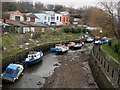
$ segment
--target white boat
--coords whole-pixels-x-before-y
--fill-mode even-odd
[[[23,64],[27,66],[32,65],[36,63],[37,63],[42,60],[43,56],[43,52],[41,51],[36,52],[38,51],[32,51],[30,52],[29,52],[28,56],[25,60],[24,62],[23,60]]]
[[[87,42],[93,42],[94,40],[94,38],[90,37],[88,39],[87,37]]]
[[[60,53],[64,53],[68,51],[69,49],[70,48],[64,45],[61,46],[59,46],[59,49],[55,52]]]

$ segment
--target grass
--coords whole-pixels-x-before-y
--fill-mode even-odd
[[[2,38],[2,45],[7,49],[3,51],[2,50],[3,58],[6,57],[10,56],[22,50],[17,46],[21,45],[25,45],[23,46],[26,47],[25,44],[26,42],[30,43],[30,46],[27,48],[33,47],[31,46],[36,46],[36,41],[38,41],[38,44],[41,44],[49,42],[53,42],[60,41],[58,42],[62,41],[62,42],[70,40],[79,39],[80,34],[65,33],[61,31],[52,31],[48,32],[42,33],[37,34],[40,35],[36,38],[31,40],[34,40],[32,41],[28,40],[30,39],[30,33],[26,34],[13,34],[3,35]]]
[[[113,50],[110,46],[107,45],[109,44],[104,44],[102,47],[109,55],[119,62],[120,62],[120,55]]]

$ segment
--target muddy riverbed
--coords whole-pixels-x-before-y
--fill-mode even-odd
[[[79,50],[69,50],[68,53],[66,53],[62,55],[55,55],[55,53],[51,53],[44,56],[43,61],[39,63],[29,67],[26,67],[24,71],[24,75],[19,78],[15,83],[3,82],[3,88],[11,88],[9,89],[16,88],[97,88],[97,85],[94,80],[92,76],[91,71],[88,65],[89,55],[89,53],[92,48],[92,44],[87,44]]]

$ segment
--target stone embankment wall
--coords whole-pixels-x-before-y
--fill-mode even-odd
[[[119,90],[120,88],[120,63],[115,60],[104,51],[101,46],[97,45],[96,44],[93,48],[92,53],[91,51],[90,57],[89,64],[93,74],[95,80],[100,88],[114,88]]]

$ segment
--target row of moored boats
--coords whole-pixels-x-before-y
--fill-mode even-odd
[[[19,64],[12,64],[12,63],[8,65],[8,66],[5,71],[1,74],[1,78],[6,81],[14,82],[20,75],[23,75],[24,65],[26,65],[24,66],[29,66],[37,63],[41,61],[42,60],[44,55],[42,51],[30,51],[28,55],[27,54],[27,58],[22,62],[23,65]],[[71,42],[68,44],[67,45],[63,44],[56,44],[54,47],[50,48],[51,53],[52,52],[56,52],[56,54],[61,54],[67,52],[68,52],[69,49],[81,49],[84,44],[84,42],[94,42],[94,44],[100,45],[108,42],[108,39],[105,37],[100,40],[96,40],[92,37],[87,37],[85,41],[81,41],[76,43],[75,42]]]

